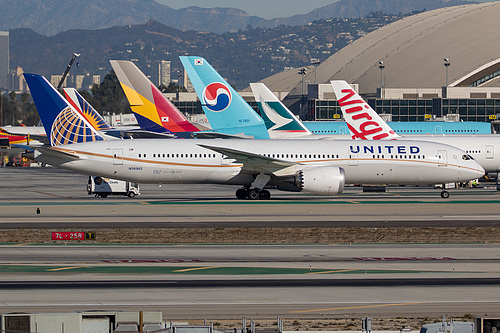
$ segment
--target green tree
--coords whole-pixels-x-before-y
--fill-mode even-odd
[[[26,104],[27,103],[29,98],[29,94],[25,92],[26,93],[21,94],[21,100],[23,104]]]
[[[186,88],[184,86],[180,86],[174,83],[170,82],[168,86],[166,86],[163,84],[161,84],[158,88],[161,92],[166,93],[174,93],[178,91],[178,88],[180,92],[187,92]]]
[[[94,84],[92,87],[90,92],[86,91],[80,91],[80,93],[98,112],[102,114],[105,112],[118,114],[121,113],[131,113],[130,107],[127,99],[113,70],[108,74],[107,74],[101,84]]]
[[[17,97],[17,93],[15,91],[11,91],[9,94],[9,96],[11,100],[11,102],[15,102]]]

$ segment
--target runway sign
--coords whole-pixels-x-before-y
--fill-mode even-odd
[[[52,232],[52,240],[74,240],[78,241],[89,240],[95,240],[95,233],[93,232]]]

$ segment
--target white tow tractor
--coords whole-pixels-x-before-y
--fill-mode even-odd
[[[125,181],[101,177],[99,176],[89,176],[87,187],[87,191],[89,195],[93,194],[97,197],[101,197],[105,198],[109,195],[120,195],[127,196],[132,198],[140,194],[139,188],[139,184],[134,182]]]

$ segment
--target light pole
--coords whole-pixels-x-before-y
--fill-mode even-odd
[[[385,67],[383,61],[379,61],[379,67],[381,75],[380,78],[380,95],[381,99],[384,99],[384,84],[383,75],[383,71]]]
[[[300,106],[300,108],[301,110],[303,106],[304,94],[304,77],[306,74],[307,73],[306,68],[301,68],[298,72],[298,74],[301,74],[302,78],[301,77],[302,83],[302,94]]]
[[[445,86],[448,87],[448,71],[449,67],[451,64],[449,58],[444,58],[443,61],[444,59],[444,64],[446,71],[446,77]]]
[[[317,68],[320,63],[320,61],[318,60],[316,61],[311,62],[312,65],[315,65],[314,71],[315,75],[315,78],[314,83],[317,84],[317,77],[316,72],[317,74]]]
[[[180,100],[180,78],[182,77],[182,73],[181,70],[178,70],[177,73],[178,80],[177,99],[179,103]]]

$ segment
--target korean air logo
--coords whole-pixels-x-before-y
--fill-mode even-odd
[[[203,97],[204,105],[210,110],[216,112],[220,112],[226,109],[231,103],[232,98],[231,93],[227,86],[221,83],[216,82],[210,84],[204,89],[203,93]]]

